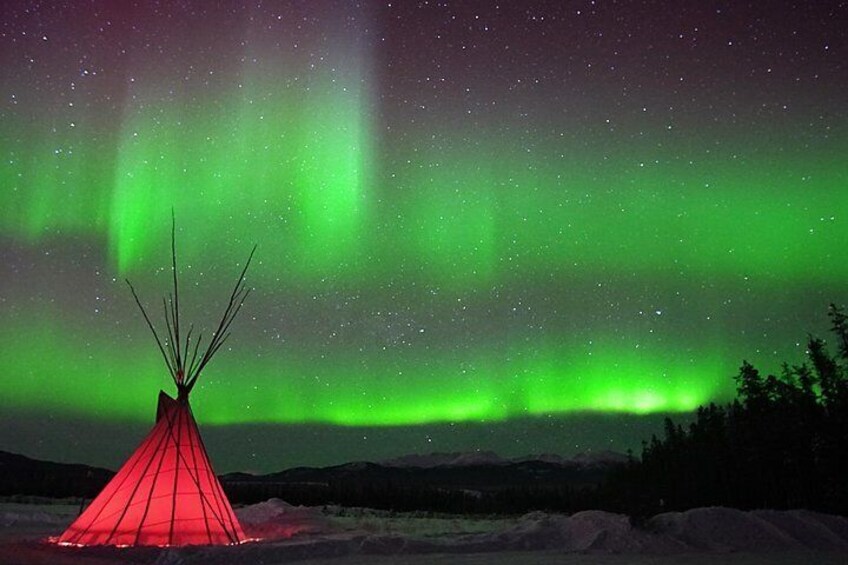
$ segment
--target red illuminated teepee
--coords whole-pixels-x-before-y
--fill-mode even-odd
[[[131,284],[127,282],[148,326],[151,330],[177,387],[177,400],[160,391],[155,425],[136,450],[102,491],[58,539],[58,543],[76,545],[143,545],[174,546],[208,544],[236,544],[245,541],[245,535],[211,466],[189,403],[189,395],[203,369],[229,336],[229,328],[250,291],[245,287],[244,278],[256,248],[251,253],[233,290],[223,316],[203,353],[199,355],[202,334],[192,343],[192,326],[183,339],[180,333],[179,306],[174,229],[172,225],[173,293],[165,302],[166,340],[160,338]]]

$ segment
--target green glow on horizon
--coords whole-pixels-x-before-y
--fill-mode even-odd
[[[684,360],[683,353],[670,350],[637,351],[613,345],[594,349],[590,356],[582,345],[570,344],[537,350],[513,348],[507,352],[472,351],[459,355],[448,351],[432,357],[404,353],[387,359],[382,354],[360,355],[342,353],[328,361],[293,350],[257,359],[223,352],[204,374],[192,398],[199,421],[209,424],[262,423],[319,423],[349,426],[398,426],[440,422],[493,421],[578,411],[636,414],[691,411],[700,404],[730,396],[732,367],[726,366],[715,352],[697,362]],[[104,419],[148,421],[154,416],[157,387],[173,394],[173,385],[143,332],[129,346],[117,350],[104,346],[109,336],[79,336],[52,321],[3,330],[0,355],[10,360],[4,374],[17,376],[7,380],[5,402],[11,406],[71,414],[84,414]]]

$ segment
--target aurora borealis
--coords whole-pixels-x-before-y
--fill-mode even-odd
[[[235,429],[278,450],[244,464],[232,456],[222,470],[326,463],[419,451],[490,449],[513,456],[550,449],[637,448],[649,421],[733,397],[733,375],[743,358],[775,371],[781,361],[800,362],[806,332],[825,335],[825,305],[848,301],[848,181],[844,7],[830,2],[782,10],[723,2],[646,3],[586,2],[42,2],[9,0],[0,7],[0,257],[0,405],[5,433],[0,444],[41,456],[82,462],[92,439],[43,425],[50,421],[145,428],[152,419],[157,389],[173,386],[122,279],[131,278],[145,302],[154,306],[168,288],[170,215],[175,209],[186,319],[212,326],[252,244],[260,245],[247,283],[255,288],[227,346],[204,373],[192,398],[198,421],[212,439]],[[321,441],[286,450],[286,436],[317,434]],[[33,429],[49,436],[32,445]]]

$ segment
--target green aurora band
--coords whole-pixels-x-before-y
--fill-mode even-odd
[[[3,162],[0,177],[13,189],[3,194],[0,228],[4,234],[34,243],[57,234],[105,235],[116,270],[122,275],[158,268],[167,244],[171,206],[178,211],[185,261],[198,264],[211,248],[235,261],[248,242],[260,242],[266,267],[255,274],[275,281],[284,272],[288,283],[309,285],[329,276],[362,283],[376,277],[413,277],[429,284],[463,287],[483,286],[522,273],[578,268],[650,273],[669,268],[694,276],[723,275],[773,276],[788,281],[839,281],[848,274],[846,263],[821,264],[823,259],[834,258],[846,234],[838,219],[848,213],[848,193],[833,188],[847,185],[848,171],[835,155],[818,155],[811,149],[794,156],[768,152],[736,162],[731,148],[713,157],[679,152],[647,164],[627,154],[601,161],[589,154],[534,161],[502,138],[492,135],[471,151],[394,148],[382,178],[378,176],[369,125],[363,115],[366,95],[328,81],[339,91],[335,97],[280,95],[262,104],[237,100],[229,104],[177,111],[151,107],[133,114],[123,126],[113,172],[84,161],[99,150],[67,138],[57,145],[74,148],[74,155],[35,147],[29,160]]]
[[[419,354],[340,356],[335,360],[321,360],[319,356],[289,349],[273,359],[250,359],[225,352],[207,372],[194,398],[201,421],[211,424],[252,423],[323,423],[358,426],[406,425],[438,422],[493,421],[574,411],[598,411],[642,414],[691,410],[703,401],[727,394],[713,377],[733,369],[719,357],[697,361],[680,358],[674,351],[642,351],[596,347],[589,357],[583,345],[573,343],[539,348],[537,344],[493,354],[442,355],[428,361]],[[151,354],[143,334],[138,334],[134,347],[107,348],[108,336],[86,336],[58,330],[54,319],[25,330],[2,331],[3,348],[16,352],[8,372],[22,377],[8,384],[5,402],[17,407],[29,406],[37,397],[39,409],[67,415],[84,414],[101,418],[148,421],[153,412],[152,390],[172,388],[159,359]],[[221,379],[230,379],[249,375],[250,386],[221,385]],[[674,367],[674,379],[669,379],[669,367]],[[61,368],[56,367],[56,359],[62,359]],[[233,347],[250,347],[246,342]]]

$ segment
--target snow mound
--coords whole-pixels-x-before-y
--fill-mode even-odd
[[[287,539],[296,535],[309,533],[317,535],[330,530],[327,520],[318,509],[310,507],[293,506],[278,498],[272,498],[267,501],[234,510],[246,534],[249,538],[266,540]]]
[[[320,544],[322,540],[337,543],[345,539],[354,553],[389,555],[441,552],[472,552],[547,550],[587,553],[662,554],[688,552],[731,552],[742,551],[765,552],[800,550],[848,551],[848,519],[804,510],[784,511],[763,510],[745,511],[721,507],[698,508],[684,512],[668,512],[653,517],[642,527],[635,527],[628,516],[601,511],[585,511],[570,515],[532,512],[518,518],[491,520],[487,526],[470,519],[443,520],[412,513],[393,513],[360,508],[327,507],[323,509],[291,506],[277,498],[236,511],[249,536],[271,541],[288,539],[295,535],[302,535],[301,540]]]
[[[762,520],[770,523],[782,531],[803,546],[826,550],[848,550],[848,520],[842,517],[816,513],[805,510],[782,511],[766,510],[759,510],[752,513]]]
[[[628,516],[598,511],[584,511],[571,516],[570,535],[572,549],[576,551],[589,551],[619,553],[667,553],[681,551],[684,546],[676,540],[667,538],[645,530],[634,528]]]
[[[296,507],[278,498],[272,498],[266,501],[241,508],[236,509],[236,513],[241,523],[250,523],[255,524],[270,521],[293,511]]]
[[[520,518],[515,525],[500,532],[485,536],[482,546],[502,550],[553,549],[572,552],[623,553],[664,553],[678,552],[686,549],[683,544],[654,533],[635,529],[627,516],[600,511],[585,511],[569,516],[536,512],[527,514]]]
[[[832,550],[848,549],[848,519],[801,510],[791,511],[760,510],[747,512],[723,507],[696,508],[685,512],[671,512],[658,515],[648,521],[648,526],[655,531],[677,540],[694,549],[710,551],[776,551],[794,549],[813,549]]]
[[[68,522],[67,517],[48,510],[38,510],[24,508],[20,509],[5,509],[0,512],[0,527],[6,528],[18,525],[25,525],[29,526],[36,525],[52,525],[59,524],[63,525]]]

